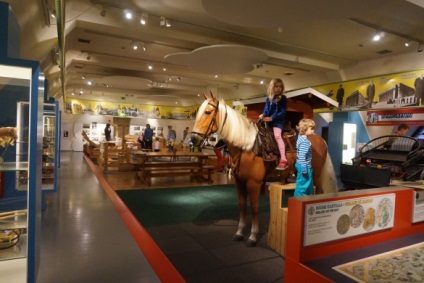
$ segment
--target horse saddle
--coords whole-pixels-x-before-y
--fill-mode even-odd
[[[262,157],[265,162],[274,162],[278,165],[280,158],[280,154],[277,142],[276,142],[272,128],[268,126],[266,122],[259,120],[257,123],[258,132],[253,149],[254,152],[257,156]]]

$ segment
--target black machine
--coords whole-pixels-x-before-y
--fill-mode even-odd
[[[416,138],[393,135],[387,135],[376,138],[370,141],[361,148],[358,156],[352,159],[352,165],[341,164],[341,179],[345,189],[357,189],[388,186],[393,179],[400,179],[404,181],[414,181],[424,179],[424,148]]]

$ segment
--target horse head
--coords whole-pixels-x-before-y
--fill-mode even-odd
[[[191,133],[193,137],[193,135],[197,138],[195,139],[200,139],[207,140],[210,135],[218,131],[219,125],[219,100],[215,97],[211,90],[211,96],[209,99],[205,93],[205,100],[199,108],[193,128]]]

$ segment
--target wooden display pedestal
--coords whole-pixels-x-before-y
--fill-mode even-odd
[[[289,211],[287,225],[287,244],[285,253],[284,282],[334,282],[330,274],[323,275],[319,270],[312,270],[306,263],[338,255],[383,243],[403,237],[418,235],[424,231],[424,222],[412,223],[413,207],[415,193],[414,189],[401,187],[386,187],[382,188],[351,191],[310,196],[289,199]],[[352,207],[360,205],[371,208],[375,208],[376,221],[384,221],[390,218],[390,224],[382,224],[378,222],[373,226],[372,230],[364,230],[362,221],[358,226],[351,220],[346,225],[339,219],[348,217],[349,213],[339,216]],[[386,199],[392,199],[391,203],[388,207],[389,217],[381,218],[381,202]],[[333,265],[342,264],[339,262]],[[352,232],[350,235],[347,231]]]
[[[287,222],[288,212],[288,208],[282,207],[282,203],[284,192],[288,190],[293,191],[296,185],[295,183],[291,183],[287,184],[272,184],[269,186],[270,208],[270,218],[268,234],[267,244],[282,256],[285,257],[286,244]]]

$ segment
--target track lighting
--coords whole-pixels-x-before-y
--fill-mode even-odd
[[[86,79],[86,78],[84,74],[80,77],[84,80]]]
[[[51,17],[56,18],[56,13],[55,9],[52,9],[51,14],[50,12]]]
[[[137,50],[138,49],[138,45],[136,41],[135,43],[134,40],[131,45],[133,49],[133,50]]]
[[[171,23],[170,23],[169,19],[166,19],[166,25],[165,23],[166,27],[171,27]]]

